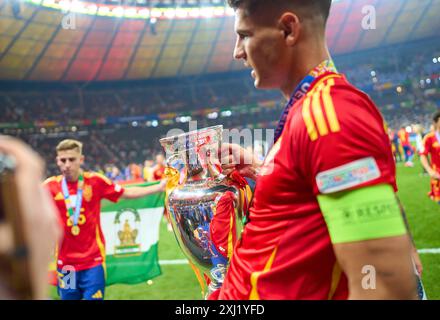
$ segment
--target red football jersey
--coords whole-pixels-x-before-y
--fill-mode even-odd
[[[381,114],[367,95],[353,87],[342,75],[327,72],[314,81],[307,95],[300,99],[290,110],[283,133],[268,155],[257,179],[253,205],[250,211],[250,219],[234,251],[225,281],[218,295],[220,299],[346,299],[348,295],[348,286],[346,277],[337,263],[326,224],[317,200],[319,194],[351,189],[378,184],[390,184],[397,190],[395,180],[395,166],[388,137]],[[322,174],[344,166],[346,172],[329,178]],[[372,166],[358,165],[365,162]]]
[[[431,132],[424,137],[423,144],[424,149],[420,154],[427,156],[430,155],[430,160],[431,166],[435,171],[440,173],[440,142],[437,138],[435,132]],[[440,202],[440,180],[431,179],[431,190],[429,196],[435,201]]]
[[[424,137],[423,144],[424,149],[423,150],[420,154],[427,156],[430,155],[431,157],[430,161],[431,165],[432,168],[438,172],[440,172],[440,142],[437,138],[435,132],[430,132]]]
[[[157,181],[163,179],[165,170],[165,167],[161,166],[156,168],[155,168],[153,172],[153,177],[155,181]]]
[[[398,136],[400,140],[402,146],[409,146],[411,145],[409,141],[409,133],[404,129],[400,129],[398,132]]]
[[[69,217],[62,190],[62,176],[52,177],[46,180],[45,184],[50,191],[56,204],[64,230],[64,236],[58,247],[57,267],[61,268],[66,265],[70,265],[74,267],[76,271],[88,269],[96,266],[104,262],[105,254],[105,240],[101,228],[100,219],[101,199],[107,199],[116,202],[124,192],[123,188],[102,175],[90,172],[85,172],[84,177],[83,198],[81,210],[81,214],[85,217],[85,221],[79,221],[80,234],[74,236],[71,231],[71,226],[67,226]],[[75,211],[78,182],[67,182],[69,192],[74,211]]]

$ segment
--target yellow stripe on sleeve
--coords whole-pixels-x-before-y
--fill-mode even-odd
[[[333,101],[330,94],[331,87],[335,84],[334,79],[329,79],[326,85],[323,90],[322,94],[324,105],[325,110],[330,127],[331,132],[335,133],[340,131],[340,125],[338,120],[337,117],[334,106]]]
[[[322,89],[322,85],[313,93],[312,98],[312,109],[319,133],[320,136],[324,136],[328,134],[328,130],[324,115],[322,111],[322,107],[320,99]]]
[[[85,172],[84,175],[85,178],[97,177],[101,179],[108,185],[112,185],[113,183],[110,179],[106,177],[106,176],[96,172]]]
[[[304,101],[302,109],[302,114],[307,130],[308,133],[311,140],[314,141],[318,139],[318,134],[313,121],[310,110],[310,102],[311,99],[308,95]]]

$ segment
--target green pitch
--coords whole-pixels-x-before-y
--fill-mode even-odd
[[[420,166],[416,162],[416,167],[408,168],[398,165],[398,175],[399,195],[406,209],[411,229],[419,249],[434,248],[440,248],[440,205],[433,203],[426,195],[429,189],[429,178],[423,174]],[[189,265],[162,265],[162,275],[152,280],[152,282],[135,285],[114,285],[107,288],[106,299],[177,299],[202,299],[200,287],[192,270]],[[423,281],[429,299],[440,299],[440,254],[420,254],[424,266]],[[159,260],[170,260],[185,259],[182,255],[172,232],[167,231],[165,220],[161,224],[159,247]]]

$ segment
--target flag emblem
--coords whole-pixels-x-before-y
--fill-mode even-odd
[[[115,217],[114,224],[118,226],[117,237],[119,244],[115,248],[115,257],[139,255],[141,254],[141,245],[138,243],[136,241],[139,231],[138,227],[141,222],[140,216],[136,209],[123,209],[117,212]]]

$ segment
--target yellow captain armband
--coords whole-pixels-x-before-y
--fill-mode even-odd
[[[318,196],[318,201],[329,231],[332,243],[343,243],[375,239],[403,235],[407,232],[404,222],[393,188],[389,185],[382,184],[380,185],[370,186],[358,189]]]

